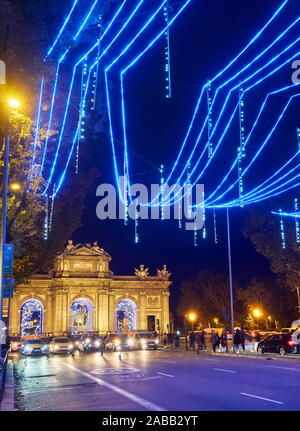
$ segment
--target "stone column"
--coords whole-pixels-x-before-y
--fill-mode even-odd
[[[106,333],[109,329],[109,290],[106,288],[101,288],[103,289],[98,289],[98,322],[99,330],[100,332],[104,332]]]
[[[170,323],[169,318],[170,320],[169,311],[169,300],[170,292],[168,291],[163,291],[161,292],[162,298],[161,296],[162,302],[162,318],[161,327],[163,331],[171,330],[170,329]]]
[[[44,318],[44,332],[53,332],[53,291],[51,290],[47,290],[46,293],[46,312]]]
[[[116,327],[116,320],[115,313],[116,315],[115,308],[116,307],[115,300],[115,292],[114,290],[110,290],[109,292],[108,290],[108,330],[111,331],[115,331]]]
[[[20,330],[20,320],[18,302],[18,291],[15,290],[13,297],[11,301],[10,318],[10,335],[17,334],[19,334]]]
[[[140,299],[139,304],[139,315],[137,321],[138,319],[139,325],[138,330],[147,330],[147,323],[146,304],[146,290],[140,290],[139,293]]]

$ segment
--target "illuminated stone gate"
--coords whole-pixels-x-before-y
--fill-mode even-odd
[[[10,334],[16,334],[53,333],[94,331],[104,333],[108,331],[149,330],[169,331],[169,298],[170,274],[164,265],[163,270],[157,270],[157,276],[150,276],[147,268],[141,265],[139,269],[135,269],[135,276],[116,276],[109,268],[111,256],[96,244],[79,244],[75,245],[70,240],[67,247],[55,260],[54,269],[47,274],[38,274],[31,277],[28,284],[20,285],[16,287],[11,306],[11,327]]]

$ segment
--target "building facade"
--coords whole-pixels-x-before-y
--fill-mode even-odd
[[[70,333],[83,332],[95,332],[145,330],[168,331],[170,327],[169,316],[169,298],[170,274],[164,265],[163,270],[157,270],[157,276],[149,276],[148,269],[141,265],[139,269],[135,269],[135,276],[116,276],[109,268],[111,258],[109,254],[99,247],[97,243],[84,245],[80,244],[75,245],[69,240],[67,247],[55,260],[54,269],[47,274],[32,276],[27,284],[20,285],[16,288],[11,302],[10,319],[10,335],[19,334],[24,335],[52,333],[56,335],[66,332]]]

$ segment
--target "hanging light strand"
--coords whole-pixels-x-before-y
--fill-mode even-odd
[[[136,200],[135,211],[135,244],[138,244],[139,242],[138,225],[138,216],[139,218],[138,209],[138,200]]]
[[[296,238],[296,242],[299,243],[300,243],[300,233],[299,218],[297,217],[295,217],[295,222]],[[295,213],[298,213],[299,209],[298,200],[296,197],[294,200],[294,203]]]
[[[96,68],[93,73],[92,93],[91,102],[91,110],[95,112],[96,106],[97,90],[99,83],[99,71],[101,52],[102,45],[101,43],[102,39],[103,27],[103,19],[102,15],[100,15],[98,21],[98,40],[97,38],[98,46],[97,56],[96,58],[97,64]]]
[[[212,155],[213,151],[213,146],[211,141],[212,127],[212,106],[211,87],[211,82],[209,81],[207,88],[207,100],[208,120],[208,157],[209,159]]]
[[[49,208],[48,195],[46,195],[45,206],[45,214],[44,231],[44,239],[45,241],[48,240],[48,236],[49,222]]]
[[[213,208],[213,214],[214,230],[214,240],[215,244],[218,244],[217,226],[216,221],[216,215],[215,208]]]
[[[170,53],[170,37],[169,16],[169,12],[170,8],[168,0],[164,9],[164,18],[166,23],[165,38],[166,36],[165,57],[165,78],[166,86],[165,84],[166,92],[166,98],[170,100],[172,96],[171,75]]]
[[[285,249],[286,249],[286,245],[285,234],[283,218],[282,210],[280,209],[279,208],[280,218],[280,224],[281,240],[282,248]]]
[[[50,221],[49,219],[49,232],[53,231],[52,230],[53,220],[54,204],[55,196],[55,192],[56,184],[54,184],[53,189],[53,191],[51,199],[52,199],[51,202]]]
[[[164,165],[161,165],[160,170],[160,187],[161,205],[160,203],[161,209],[161,220],[164,220],[164,206],[163,202],[164,198],[164,186],[165,188],[164,179]]]
[[[76,159],[76,174],[78,174],[79,170],[79,162],[80,148],[80,144],[84,141],[85,137],[86,116],[85,103],[85,93],[87,82],[87,59],[86,57],[82,67],[81,88],[81,96],[79,114],[79,127],[77,140]]]
[[[240,140],[240,144],[238,148],[238,171],[239,185],[239,189],[240,207],[244,207],[243,199],[244,191],[244,186],[242,172],[242,164],[243,160],[245,157],[245,138],[244,115],[244,101],[243,99],[244,93],[243,89],[240,85],[239,90],[239,122]]]

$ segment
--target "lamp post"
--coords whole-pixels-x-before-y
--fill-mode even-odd
[[[0,320],[3,321],[3,310],[4,288],[4,247],[6,240],[6,234],[7,212],[7,203],[8,181],[9,155],[10,136],[9,135],[10,110],[18,108],[20,104],[16,99],[8,99],[8,113],[9,111],[8,120],[8,128],[7,135],[4,139],[4,166],[3,187],[2,204],[1,227],[1,234],[0,257],[0,274],[1,286],[0,315]],[[2,355],[2,343],[0,343],[0,358]]]
[[[262,315],[262,312],[258,309],[257,308],[253,310],[253,314],[256,319],[257,324],[257,328],[259,331],[259,320],[258,322],[259,317],[263,316]]]

